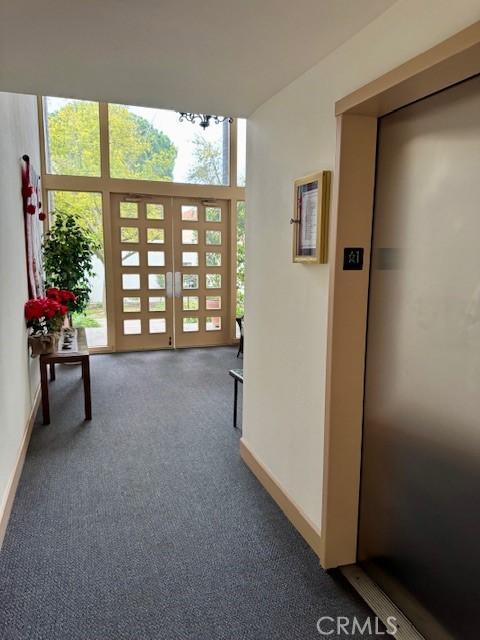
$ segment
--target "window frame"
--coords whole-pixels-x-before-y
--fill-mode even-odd
[[[115,351],[115,315],[111,228],[111,195],[122,193],[132,193],[148,196],[179,197],[212,200],[227,200],[230,220],[228,244],[230,248],[229,254],[229,271],[231,298],[229,302],[230,310],[230,337],[233,345],[238,341],[235,336],[236,296],[236,224],[237,201],[245,201],[245,187],[237,186],[237,122],[235,118],[229,128],[229,185],[210,185],[189,183],[153,181],[125,178],[114,178],[110,177],[108,102],[99,102],[100,160],[100,176],[78,176],[47,173],[47,139],[45,101],[43,96],[37,96],[37,109],[39,122],[40,156],[42,183],[42,196],[47,203],[49,191],[65,191],[94,192],[102,194],[103,227],[104,239],[107,329],[107,346],[90,349],[91,353]],[[48,229],[48,217],[44,224]]]

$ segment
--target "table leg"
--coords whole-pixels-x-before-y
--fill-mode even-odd
[[[50,424],[49,398],[48,391],[48,385],[47,364],[40,356],[40,370],[41,382],[42,404],[43,424],[46,425]]]
[[[233,421],[233,427],[236,428],[237,426],[237,415],[238,395],[238,381],[236,378],[234,381],[234,400]]]
[[[53,381],[56,379],[55,370],[55,364],[56,363],[52,362],[50,364],[50,380]]]
[[[91,395],[90,372],[89,360],[88,356],[82,359],[82,375],[84,387],[85,413],[85,420],[92,420]]]

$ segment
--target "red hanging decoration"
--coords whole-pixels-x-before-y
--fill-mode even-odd
[[[21,190],[23,201],[23,205],[27,267],[28,288],[29,298],[34,298],[41,297],[44,292],[44,276],[42,246],[42,225],[40,221],[44,220],[46,216],[41,210],[40,200],[39,198],[41,193],[40,178],[31,165],[29,156],[24,154],[23,159],[21,178],[22,176],[22,183]],[[38,214],[38,221],[35,215]]]

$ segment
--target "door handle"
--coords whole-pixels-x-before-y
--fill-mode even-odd
[[[180,297],[181,293],[181,272],[175,272],[174,293],[175,297]]]
[[[173,283],[172,272],[167,272],[166,277],[166,297],[171,298],[173,294]]]

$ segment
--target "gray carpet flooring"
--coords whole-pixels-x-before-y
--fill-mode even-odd
[[[220,348],[92,356],[93,421],[83,423],[82,389],[77,366],[57,366],[57,380],[51,384],[52,425],[44,427],[36,423],[0,559],[0,639],[5,640],[288,640],[321,638],[315,626],[319,616],[356,616],[362,621],[372,614],[344,582],[322,571],[315,556],[239,458],[238,433],[232,427],[233,382],[227,370],[240,364],[231,348]]]

